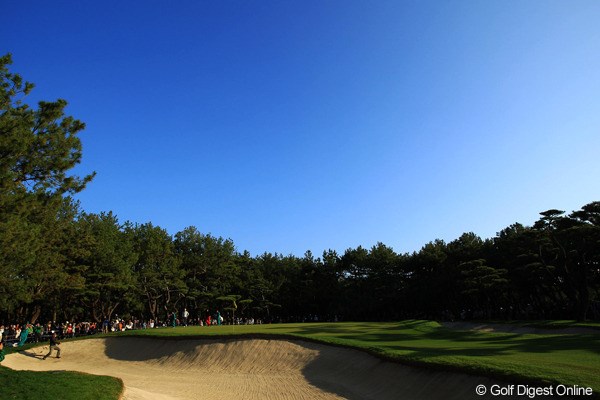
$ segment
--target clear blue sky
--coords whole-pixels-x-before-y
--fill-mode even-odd
[[[514,222],[533,224],[540,211],[555,208],[571,211],[600,198],[600,1],[182,1],[7,1],[3,2],[0,30],[0,51],[13,53],[13,70],[37,85],[28,102],[65,98],[69,103],[68,112],[88,125],[83,133],[84,159],[77,172],[97,171],[97,178],[77,197],[87,212],[114,211],[122,221],[151,222],[173,233],[194,224],[201,232],[232,239],[239,251],[303,254],[307,249],[319,256],[323,250],[370,247],[380,241],[400,252],[410,252],[437,238],[451,241],[469,230],[487,239]]]

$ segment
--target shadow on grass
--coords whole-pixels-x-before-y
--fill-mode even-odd
[[[361,347],[377,347],[383,350],[398,351],[410,351],[414,357],[425,358],[434,355],[440,356],[451,355],[478,356],[489,356],[506,354],[515,352],[530,353],[549,353],[559,351],[579,351],[600,354],[600,335],[594,334],[531,334],[484,332],[455,330],[416,321],[394,324],[389,324],[387,329],[380,326],[376,328],[367,324],[352,324],[352,333],[346,325],[328,327],[307,325],[295,328],[292,332],[297,335],[319,339],[330,340],[342,344],[346,341]]]

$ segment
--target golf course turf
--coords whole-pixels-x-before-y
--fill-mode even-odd
[[[333,345],[360,349],[383,358],[409,365],[421,366],[434,369],[464,372],[503,380],[509,383],[526,383],[534,385],[559,384],[570,386],[591,387],[596,395],[600,392],[600,333],[564,334],[533,334],[489,332],[449,329],[436,322],[430,321],[409,320],[400,322],[380,323],[359,322],[283,324],[240,326],[184,327],[129,331],[108,336],[147,337],[176,340],[247,337],[262,338],[283,338],[318,342]],[[8,393],[43,393],[48,384],[45,380],[48,373],[21,372],[0,368],[3,384],[3,397]],[[59,387],[76,386],[81,391],[85,385],[72,382],[99,379],[89,386],[96,389],[101,386],[106,399],[117,399],[123,383],[115,379],[106,377],[92,377],[88,375],[62,373],[58,375],[49,375],[53,385]],[[62,398],[69,399],[69,391],[61,391]],[[37,384],[41,387],[38,391],[27,387]],[[73,399],[87,398],[80,394],[73,394]],[[561,323],[560,327],[566,327],[568,323]],[[15,387],[17,380],[20,389]]]
[[[41,398],[45,399],[88,400],[117,400],[124,389],[121,380],[113,377],[92,375],[75,372],[56,371],[48,372],[16,371],[0,366],[0,399],[32,399]]]

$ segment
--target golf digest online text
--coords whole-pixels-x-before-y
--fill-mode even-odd
[[[519,385],[512,384],[506,385],[501,385],[495,384],[490,386],[482,385],[478,385],[475,389],[476,394],[482,396],[488,394],[499,397],[510,396],[514,399],[514,396],[522,396],[532,399],[538,396],[556,396],[560,397],[567,396],[571,398],[574,396],[593,396],[593,389],[589,387],[582,387],[577,385],[569,386],[559,384],[561,385],[538,386],[540,387],[519,384]]]

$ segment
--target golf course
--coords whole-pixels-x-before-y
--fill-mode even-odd
[[[365,322],[284,324],[202,327],[196,326],[129,331],[62,342],[62,359],[40,360],[47,348],[28,345],[18,352],[11,348],[0,371],[3,383],[3,398],[15,399],[26,398],[35,393],[47,393],[51,398],[78,399],[176,399],[195,398],[194,393],[204,393],[207,398],[347,398],[351,399],[372,398],[476,398],[475,389],[477,385],[502,387],[512,385],[536,388],[554,386],[588,388],[596,395],[600,390],[600,337],[598,324],[550,323],[481,324],[470,329],[454,329],[434,321],[409,320],[401,322],[371,323]],[[68,373],[66,369],[85,373]]]
[[[264,1],[256,2],[189,1],[65,2],[6,2],[2,9],[0,64],[0,400],[505,400],[600,400],[600,179],[600,101],[600,0],[563,1]]]

